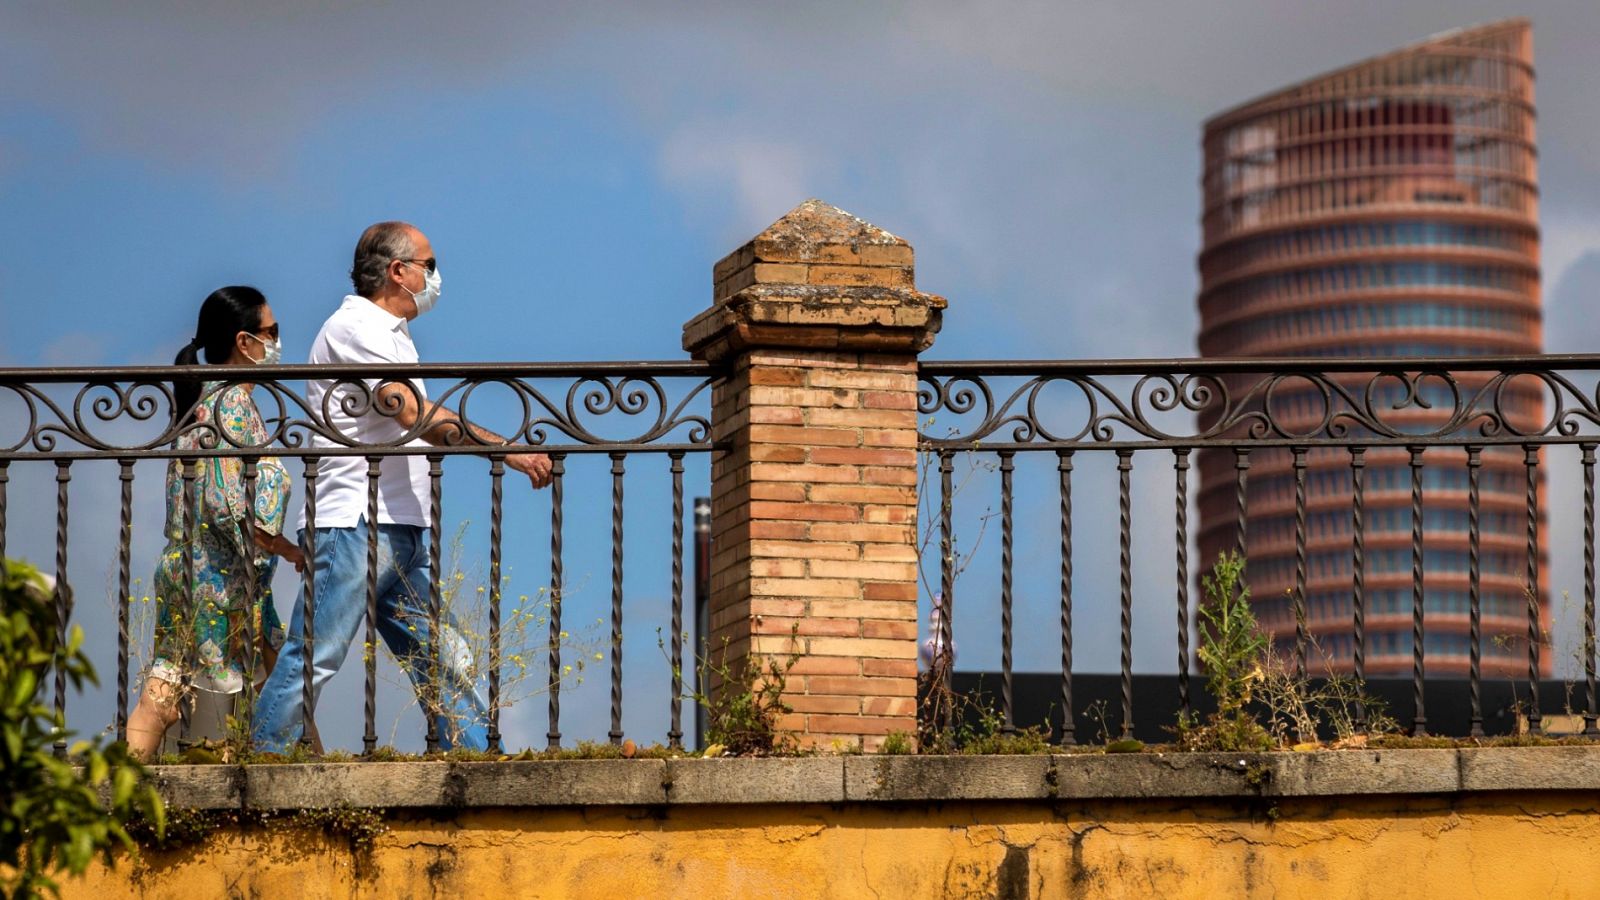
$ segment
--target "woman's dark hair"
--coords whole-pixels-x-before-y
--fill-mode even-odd
[[[212,292],[201,305],[195,337],[178,352],[173,364],[187,366],[200,364],[200,352],[203,348],[207,364],[224,364],[232,355],[238,332],[255,333],[261,328],[262,309],[267,302],[265,296],[255,288],[247,286],[227,286]],[[173,383],[175,408],[179,413],[187,413],[199,399],[202,382],[196,379],[179,379]]]

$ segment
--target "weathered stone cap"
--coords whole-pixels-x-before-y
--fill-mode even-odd
[[[788,759],[552,760],[489,762],[438,761],[229,766],[156,766],[150,771],[167,804],[177,808],[284,809],[340,807],[448,809],[622,805],[909,803],[921,802],[1115,799],[1144,801],[1191,798],[1253,798],[1456,795],[1480,793],[1557,791],[1584,797],[1587,804],[1600,792],[1600,746],[1323,751],[1307,753],[1169,753],[989,756],[824,756]]]
[[[764,259],[803,262],[862,262],[862,248],[869,248],[865,256],[878,257],[885,262],[910,262],[910,248],[905,240],[852,214],[813,197],[803,202],[751,240],[748,245]],[[849,254],[837,255],[828,248],[847,246],[852,249]],[[721,261],[726,263],[738,256],[740,250]],[[906,248],[902,253],[887,248]]]
[[[715,360],[752,347],[915,352],[928,348],[940,327],[945,298],[915,290],[913,248],[902,238],[822,201],[808,199],[713,267],[714,306],[684,325],[683,347],[698,358]]]

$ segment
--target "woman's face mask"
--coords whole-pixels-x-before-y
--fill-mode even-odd
[[[261,365],[277,365],[281,360],[281,340],[277,338],[268,341],[254,334],[248,335],[263,346],[263,356],[259,359],[253,360],[254,363]]]

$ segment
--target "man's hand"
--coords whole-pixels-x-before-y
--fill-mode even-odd
[[[552,464],[550,459],[547,455],[540,453],[509,454],[505,460],[506,464],[515,470],[528,476],[534,489],[544,488],[550,484],[552,479]]]
[[[421,438],[435,445],[457,445],[472,439],[486,447],[509,443],[506,439],[485,428],[469,423],[439,404],[430,404],[426,410],[427,420],[433,424]],[[398,409],[394,417],[405,428],[410,429],[422,418],[424,411],[418,402],[418,394],[409,383],[390,383],[381,387],[378,392],[381,401]],[[528,476],[534,489],[544,488],[551,483],[553,466],[549,457],[541,453],[508,454],[504,460],[512,469]],[[466,435],[464,431],[470,431],[471,439]]]

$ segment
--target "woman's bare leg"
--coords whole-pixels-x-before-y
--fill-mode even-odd
[[[127,726],[127,739],[131,753],[139,760],[149,762],[157,756],[166,730],[179,719],[179,695],[177,686],[163,679],[152,677],[147,680],[144,690],[135,708],[130,715]]]

